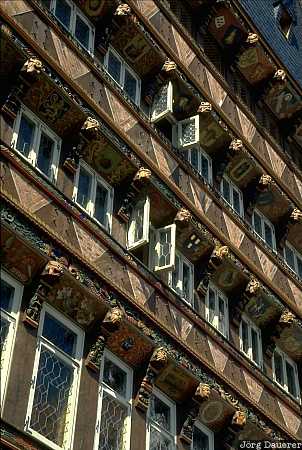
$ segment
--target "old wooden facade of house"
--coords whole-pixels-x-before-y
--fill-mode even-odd
[[[255,30],[236,0],[128,0],[126,4],[116,0],[1,0],[1,190],[2,196],[1,347],[1,444],[3,449],[146,450],[216,450],[236,448],[239,439],[302,440],[301,399],[302,361],[302,89]]]

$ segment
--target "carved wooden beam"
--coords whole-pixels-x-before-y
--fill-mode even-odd
[[[60,279],[64,272],[64,265],[58,261],[52,260],[47,263],[40,276],[37,287],[34,292],[33,296],[30,298],[28,307],[26,309],[24,314],[23,321],[29,325],[37,328],[38,326],[40,315],[44,300],[46,300],[47,296],[51,289]]]
[[[208,384],[200,383],[196,390],[194,395],[192,399],[193,405],[189,411],[181,430],[180,435],[180,439],[190,445],[191,445],[193,436],[193,430],[194,424],[198,416],[199,410],[202,403],[206,401],[209,397],[211,392],[211,388]]]
[[[125,195],[121,205],[118,211],[118,215],[123,221],[127,222],[130,218],[131,213],[138,195],[140,191],[147,188],[151,178],[152,174],[150,170],[146,168],[141,167],[136,173]]]
[[[122,310],[118,307],[114,307],[106,313],[105,317],[102,322],[100,329],[100,333],[97,338],[90,351],[85,362],[86,366],[95,371],[99,371],[103,354],[106,344],[110,335],[119,329],[123,319],[123,314]]]
[[[135,406],[142,411],[146,413],[150,404],[150,400],[153,389],[154,384],[157,377],[163,370],[167,366],[168,362],[168,357],[167,353],[165,349],[159,346],[153,353],[150,359],[148,367],[145,375],[143,379],[136,398],[135,401]]]
[[[213,251],[211,255],[202,277],[197,289],[205,294],[208,288],[209,282],[211,278],[215,272],[224,261],[229,255],[230,254],[229,249],[227,246],[216,246]]]

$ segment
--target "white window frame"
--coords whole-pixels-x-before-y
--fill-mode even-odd
[[[130,446],[131,427],[132,407],[133,401],[132,397],[133,383],[133,370],[120,359],[107,349],[105,349],[101,362],[100,375],[99,384],[100,382],[96,424],[95,431],[94,450],[98,450],[99,446],[102,405],[103,392],[105,392],[109,395],[128,408],[127,424],[126,425],[127,428],[126,439],[124,450],[129,450]],[[125,397],[123,397],[103,382],[103,376],[105,359],[108,359],[125,372],[127,377],[126,386],[126,393]]]
[[[191,450],[192,450],[195,448],[193,447],[194,443],[194,427],[198,428],[198,429],[208,437],[209,449],[210,450],[214,450],[214,435],[213,431],[212,431],[199,421],[198,420],[194,422],[193,429],[193,437],[191,445]]]
[[[228,176],[224,175],[223,176],[220,183],[220,192],[222,197],[227,204],[230,205],[233,210],[237,215],[238,213],[235,209],[234,204],[234,190],[239,196],[240,210],[239,214],[241,218],[242,217],[244,216],[243,201],[243,196],[241,191],[233,182]],[[223,181],[225,181],[228,183],[230,191],[230,203],[223,195]]]
[[[301,403],[301,392],[299,382],[298,372],[296,363],[286,354],[278,347],[276,347],[272,356],[273,381],[284,391],[292,398]],[[294,373],[295,385],[298,396],[296,397],[291,394],[288,389],[288,385],[287,376],[286,366],[285,362],[286,362],[290,365],[291,365],[294,370]],[[275,371],[275,353],[278,353],[281,358],[282,362],[282,369],[284,382],[284,386],[277,381]]]
[[[136,93],[134,103],[138,106],[140,105],[141,91],[141,80],[139,77],[131,68],[120,55],[112,46],[109,46],[108,50],[105,56],[104,62],[104,66],[108,74],[114,81],[114,82],[118,84],[122,90],[124,90],[125,76],[125,69],[129,70],[128,71],[135,79],[137,83]],[[114,56],[114,57],[120,61],[121,67],[120,79],[119,82],[115,80],[112,76],[109,71],[108,64],[109,66],[109,57],[110,51]]]
[[[143,199],[139,200],[140,203],[144,201],[143,224],[143,234],[142,238],[135,242],[134,235],[134,231],[136,223],[135,219],[134,219],[133,215],[137,207],[137,203],[135,206],[132,213],[130,218],[130,222],[128,230],[128,241],[127,248],[132,250],[137,248],[149,242],[150,215],[150,200],[148,196]]]
[[[241,319],[239,330],[240,345],[240,349],[255,365],[261,369],[263,368],[263,360],[262,345],[262,341],[261,330],[251,321],[249,317],[244,314],[242,314],[242,318],[245,322],[247,324],[248,330],[248,352],[246,353],[243,348],[243,344],[242,321]],[[252,338],[252,329],[256,332],[257,336],[257,343],[259,359],[259,363],[253,359]]]
[[[195,115],[178,122],[173,126],[172,133],[172,142],[174,146],[180,149],[188,149],[191,147],[195,146],[199,143],[200,139],[200,119],[199,115]],[[186,144],[183,143],[181,134],[182,130],[182,125],[193,120],[194,120],[195,126],[195,134],[196,138],[193,142]]]
[[[8,333],[5,342],[5,347],[2,352],[1,357],[1,365],[0,369],[1,379],[1,388],[0,405],[2,410],[5,399],[6,392],[8,380],[10,372],[11,362],[15,344],[16,332],[19,320],[20,313],[20,309],[23,293],[23,285],[5,271],[1,269],[1,279],[14,288],[14,294],[11,306],[11,310],[8,312],[1,308],[1,315],[4,319],[10,323]]]
[[[66,0],[64,1],[70,5],[71,11],[70,24],[68,29],[55,14],[56,4],[59,0],[51,0],[50,6],[50,10],[62,26],[68,31],[69,31],[74,38],[81,46],[86,51],[93,56],[94,51],[95,28],[92,24],[82,11],[70,0]],[[77,14],[88,27],[89,29],[89,43],[87,48],[79,41],[75,35],[76,24],[76,20]]]
[[[196,146],[193,146],[187,150],[187,159],[188,161],[195,170],[201,175],[204,180],[210,184],[212,184],[212,179],[213,181],[212,174],[212,160],[210,156],[203,150],[201,146],[197,144]],[[201,161],[201,157],[204,157],[208,162],[208,179],[206,179],[202,173],[201,167],[202,167]],[[198,152],[198,169],[195,168],[192,164],[192,151],[195,147],[196,148]]]
[[[252,226],[254,231],[271,249],[276,252],[276,246],[275,229],[274,225],[257,209],[255,208],[252,215]],[[272,233],[272,235],[273,247],[270,247],[270,246],[265,240],[265,228],[264,224],[265,224],[271,229]],[[255,223],[254,216],[255,212],[258,214],[261,219],[261,229],[262,235],[258,234],[255,228]]]
[[[31,163],[33,167],[34,167],[45,177],[49,180],[55,183],[57,178],[58,170],[59,159],[61,147],[61,138],[54,133],[48,126],[23,104],[19,110],[14,123],[12,141],[11,146],[17,151],[20,156]],[[47,135],[50,139],[54,141],[54,145],[53,154],[51,165],[51,172],[50,177],[41,171],[37,165],[38,156],[41,137],[42,132]],[[34,129],[32,142],[31,147],[29,151],[28,157],[22,154],[17,148],[17,144],[21,121],[23,115],[30,121],[34,124]]]
[[[162,392],[158,389],[154,387],[152,391],[152,395],[156,397],[168,406],[170,410],[171,426],[171,431],[169,432],[164,429],[150,418],[150,407],[148,408],[146,426],[147,424],[146,439],[146,450],[150,450],[150,431],[151,425],[155,429],[161,434],[162,434],[170,439],[172,443],[172,450],[176,450],[176,404]]]
[[[154,272],[169,270],[171,269],[174,270],[175,264],[176,242],[176,224],[171,224],[157,229],[155,229],[155,248],[150,250],[155,252],[154,253],[154,260],[155,261],[154,268]],[[169,264],[160,267],[158,263],[159,259],[160,234],[160,233],[168,230],[170,229],[171,231],[171,251],[170,249],[171,256]]]
[[[187,303],[193,306],[194,294],[194,265],[181,253],[176,250],[176,255],[179,259],[180,269],[180,276],[177,284],[180,284],[179,288],[180,292],[177,291],[173,286],[173,271],[168,272],[168,284],[173,291],[178,295]],[[189,299],[186,299],[183,295],[183,267],[184,263],[189,267],[190,273],[190,295]]]
[[[302,265],[302,255],[287,241],[286,241],[283,249],[284,261],[289,268],[291,270],[300,278],[302,278],[302,275],[299,274],[298,267],[298,258],[301,262]],[[293,252],[294,258],[294,264],[295,268],[293,269],[289,264],[286,259],[286,247],[287,247]]]
[[[228,303],[228,299],[225,294],[216,287],[213,283],[209,283],[209,287],[208,287],[206,295],[205,310],[205,314],[207,322],[211,325],[222,335],[226,338],[228,339],[229,337],[229,318]],[[226,331],[225,335],[220,331],[218,327],[219,323],[219,297],[224,301],[226,316],[224,319],[225,332]],[[209,320],[210,313],[209,304],[209,291],[210,287],[215,294],[215,308],[214,323],[212,324]]]
[[[71,449],[73,445],[78,399],[83,353],[85,333],[80,327],[64,316],[54,308],[48,304],[44,303],[41,313],[38,330],[36,352],[31,383],[29,398],[26,416],[25,431],[46,445],[55,450],[67,449]],[[42,346],[53,353],[59,355],[60,359],[74,368],[74,376],[71,396],[69,410],[73,412],[70,419],[71,423],[62,447],[51,441],[35,430],[30,428],[30,423],[34,399],[38,371]],[[67,355],[64,351],[59,349],[42,335],[45,315],[47,313],[76,334],[77,338],[75,353],[74,357]]]
[[[156,93],[154,98],[159,95],[160,92],[163,87],[167,86],[167,108],[163,111],[157,115],[155,114],[154,109],[154,105],[152,105],[151,112],[151,122],[155,123],[159,121],[164,118],[167,118],[171,123],[175,123],[175,120],[173,116],[173,86],[172,81],[168,81],[168,83],[162,86],[157,93]]]
[[[84,211],[99,225],[103,228],[105,228],[110,234],[112,226],[113,203],[114,193],[114,188],[111,186],[84,161],[80,160],[76,174],[74,187],[73,194],[73,201]],[[90,190],[90,194],[88,204],[86,209],[79,203],[77,201],[77,197],[80,171],[81,167],[91,175],[92,179]],[[96,191],[98,183],[102,185],[104,189],[108,191],[107,202],[106,223],[105,225],[100,222],[94,217],[95,205]]]

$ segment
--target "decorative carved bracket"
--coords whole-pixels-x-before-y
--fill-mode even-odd
[[[295,208],[291,211],[291,212],[284,220],[280,227],[281,228],[278,241],[281,248],[284,247],[286,241],[291,228],[292,227],[297,224],[301,224],[302,226],[302,213],[299,209]]]
[[[199,284],[197,289],[205,294],[208,288],[209,283],[210,279],[214,273],[223,262],[225,258],[229,257],[229,248],[226,246],[216,246],[211,255],[206,268],[204,272],[201,280]]]
[[[21,69],[21,72],[23,72],[27,74],[33,75],[35,76],[40,74],[42,70],[43,66],[41,60],[36,57],[31,57],[33,58],[30,58],[26,61]]]
[[[174,61],[170,60],[166,60],[163,65],[161,71],[162,75],[163,73],[164,78],[171,78],[175,76],[176,75],[177,67],[176,63]]]
[[[271,358],[277,344],[277,340],[279,339],[281,335],[284,330],[293,326],[297,323],[299,325],[299,321],[293,313],[289,309],[284,308],[279,318],[279,320],[275,327],[274,326],[271,333],[270,333],[266,342],[264,340],[263,344],[265,352]]]
[[[196,390],[194,395],[192,399],[193,405],[188,414],[182,427],[180,434],[180,439],[190,445],[192,443],[193,431],[193,427],[198,415],[201,404],[207,400],[210,396],[211,390],[210,386],[207,384],[200,383]]]
[[[212,104],[208,102],[201,102],[198,108],[197,113],[200,114],[211,113],[212,109]]]
[[[150,180],[152,174],[150,170],[143,167],[141,167],[136,173],[131,183],[119,209],[118,214],[123,221],[128,222],[133,208],[139,192],[147,187]]]
[[[57,283],[64,272],[64,266],[59,262],[54,260],[50,260],[46,265],[40,277],[37,288],[36,288],[34,293],[29,302],[29,305],[26,310],[24,316],[23,321],[28,324],[36,328],[38,327],[39,320],[42,307],[43,303],[47,296],[51,288]]]
[[[254,278],[251,278],[246,287],[239,301],[235,307],[233,313],[233,320],[239,327],[239,324],[241,320],[241,316],[246,306],[249,302],[252,299],[257,298],[260,294],[261,290],[261,286],[259,282]]]
[[[216,180],[220,182],[223,175],[229,164],[233,158],[243,151],[243,144],[241,140],[239,139],[233,139],[230,143],[228,149],[226,153],[225,152],[218,158],[217,159],[217,163]]]
[[[263,194],[264,193],[270,191],[275,183],[271,176],[266,174],[262,174],[258,180],[258,182],[250,187],[248,197],[249,197],[247,210],[249,214],[252,214],[253,208],[257,205],[258,201]]]
[[[154,350],[152,355],[145,375],[143,379],[136,398],[135,402],[135,406],[144,412],[146,412],[149,406],[154,384],[157,377],[163,370],[167,366],[168,362],[168,356],[164,348],[160,347]]]
[[[118,330],[121,324],[123,319],[123,315],[122,310],[118,307],[114,307],[106,313],[105,317],[102,322],[100,329],[100,333],[96,341],[93,345],[88,355],[85,363],[87,367],[97,372],[100,369],[101,361],[106,344],[111,333],[112,333]]]
[[[245,411],[237,410],[232,417],[231,422],[224,431],[223,436],[224,448],[226,449],[230,449],[230,450],[234,448],[235,442],[239,432],[245,427],[247,420]]]

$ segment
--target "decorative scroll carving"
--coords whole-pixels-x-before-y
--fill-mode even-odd
[[[30,298],[28,307],[27,307],[25,312],[23,321],[28,324],[34,327],[38,327],[39,320],[42,307],[43,303],[47,296],[50,290],[63,274],[64,272],[64,266],[57,261],[52,260],[47,263],[40,276],[37,287],[34,292],[34,295]]]
[[[99,334],[95,343],[92,347],[87,357],[86,362],[86,366],[95,371],[99,370],[104,350],[110,334],[118,330],[121,324],[123,319],[123,315],[122,310],[118,307],[114,307],[106,313],[105,317],[102,322],[100,329],[100,334]]]
[[[198,415],[201,403],[205,402],[209,397],[211,392],[211,388],[208,384],[200,383],[196,390],[194,395],[192,399],[193,401],[193,405],[188,414],[182,427],[180,434],[180,439],[190,445],[192,441],[193,433],[193,427]]]
[[[123,4],[119,4],[114,13],[115,16],[130,16],[131,14],[131,9],[129,5],[125,3],[121,3]]]
[[[214,249],[208,262],[207,266],[200,282],[198,286],[198,290],[204,293],[206,293],[209,283],[210,279],[214,273],[223,262],[226,257],[227,259],[230,253],[229,250],[230,249],[226,246],[221,246],[217,245]]]
[[[184,208],[181,208],[177,213],[175,218],[174,221],[180,223],[187,223],[191,221],[192,217],[192,215],[190,211]]]
[[[40,74],[41,71],[43,67],[41,60],[35,57],[31,57],[33,58],[30,58],[26,61],[21,69],[21,72],[25,72],[28,74],[32,74],[36,75]]]
[[[96,119],[92,117],[88,117],[85,121],[82,127],[82,131],[94,137],[96,137],[98,133],[100,130],[100,125],[97,119]]]
[[[153,389],[154,384],[157,377],[168,364],[168,357],[167,353],[165,349],[159,346],[153,353],[150,360],[147,370],[140,387],[136,398],[135,403],[136,407],[146,413],[150,403],[150,399]]]
[[[208,102],[201,102],[198,108],[197,113],[203,114],[204,113],[210,113],[212,110],[212,104]]]
[[[151,179],[152,174],[150,170],[146,168],[141,167],[136,173],[127,191],[118,212],[119,217],[126,222],[130,219],[130,217],[134,204],[137,199],[139,193],[142,189],[146,188]]]
[[[171,60],[167,60],[163,65],[161,70],[164,75],[171,77],[173,74],[174,76],[177,69],[177,66],[175,62]]]

